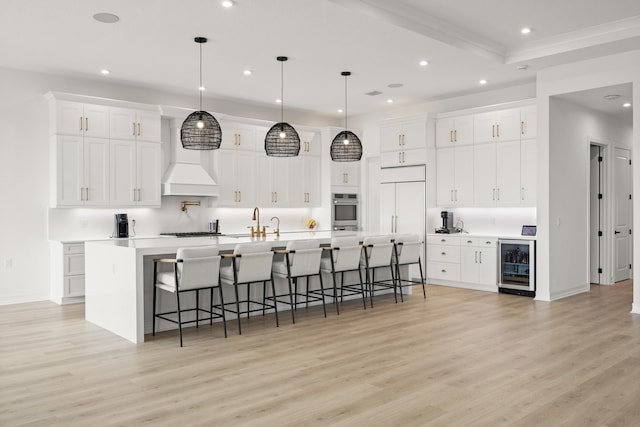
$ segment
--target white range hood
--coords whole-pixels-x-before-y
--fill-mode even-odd
[[[171,125],[171,161],[163,179],[162,190],[162,195],[197,196],[219,196],[219,191],[218,186],[213,179],[203,167],[200,162],[200,158],[201,154],[200,150],[188,150],[183,148],[180,139],[180,129],[183,122],[176,120],[172,120]]]

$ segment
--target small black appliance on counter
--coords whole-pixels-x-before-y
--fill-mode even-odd
[[[114,230],[113,237],[121,238],[125,238],[129,237],[129,225],[128,218],[127,214],[122,213],[118,214],[115,214]]]
[[[442,223],[442,227],[436,229],[435,233],[446,234],[456,233],[460,231],[454,227],[454,219],[453,212],[443,211],[441,213]]]

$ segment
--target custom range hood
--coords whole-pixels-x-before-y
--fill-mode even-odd
[[[188,150],[183,148],[180,141],[180,133],[181,121],[174,119],[171,122],[171,139],[170,144],[171,150],[171,162],[164,176],[162,187],[162,195],[197,196],[219,196],[219,191],[218,186],[213,179],[200,163],[201,150]]]

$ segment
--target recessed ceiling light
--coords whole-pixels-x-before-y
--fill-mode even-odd
[[[532,32],[531,28],[527,27],[525,27],[521,29],[521,33],[524,34],[528,34]]]
[[[103,69],[99,72],[103,75],[108,75],[110,74],[110,70],[106,69]]]
[[[391,104],[392,103],[395,101],[392,99],[387,99],[387,103]]]
[[[232,0],[225,0],[221,2],[222,6],[226,8],[229,8],[233,6],[235,2]]]
[[[103,23],[113,23],[118,22],[120,18],[117,15],[109,13],[98,13],[93,15],[93,18],[97,21]]]
[[[252,71],[248,69],[247,69],[243,71],[243,74],[247,76],[252,75]]]
[[[631,107],[631,103],[629,102],[627,102],[623,104],[623,107],[627,108]]]
[[[485,79],[481,79],[479,82],[480,85],[485,85],[487,84],[487,80]]]
[[[203,86],[200,86],[199,89],[199,91],[204,91],[207,89]]]
[[[429,64],[427,60],[421,60],[419,63],[420,66],[424,67],[428,65]]]
[[[342,113],[345,111],[342,109],[338,109],[337,111],[338,113]]]
[[[275,101],[276,103],[280,103],[283,101],[280,99],[276,99]]]

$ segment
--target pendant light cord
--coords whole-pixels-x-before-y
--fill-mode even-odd
[[[347,116],[348,118],[347,110],[348,112],[347,105],[347,78],[349,77],[345,75],[345,134],[348,130],[348,122]]]
[[[199,80],[199,85],[200,103],[200,111],[202,111],[202,94],[203,90],[202,81],[202,43],[199,43],[200,51],[200,66],[199,71],[200,75]]]
[[[284,121],[283,117],[284,103],[283,89],[284,83],[283,73],[284,67],[284,61],[281,61],[281,123],[285,122]]]

